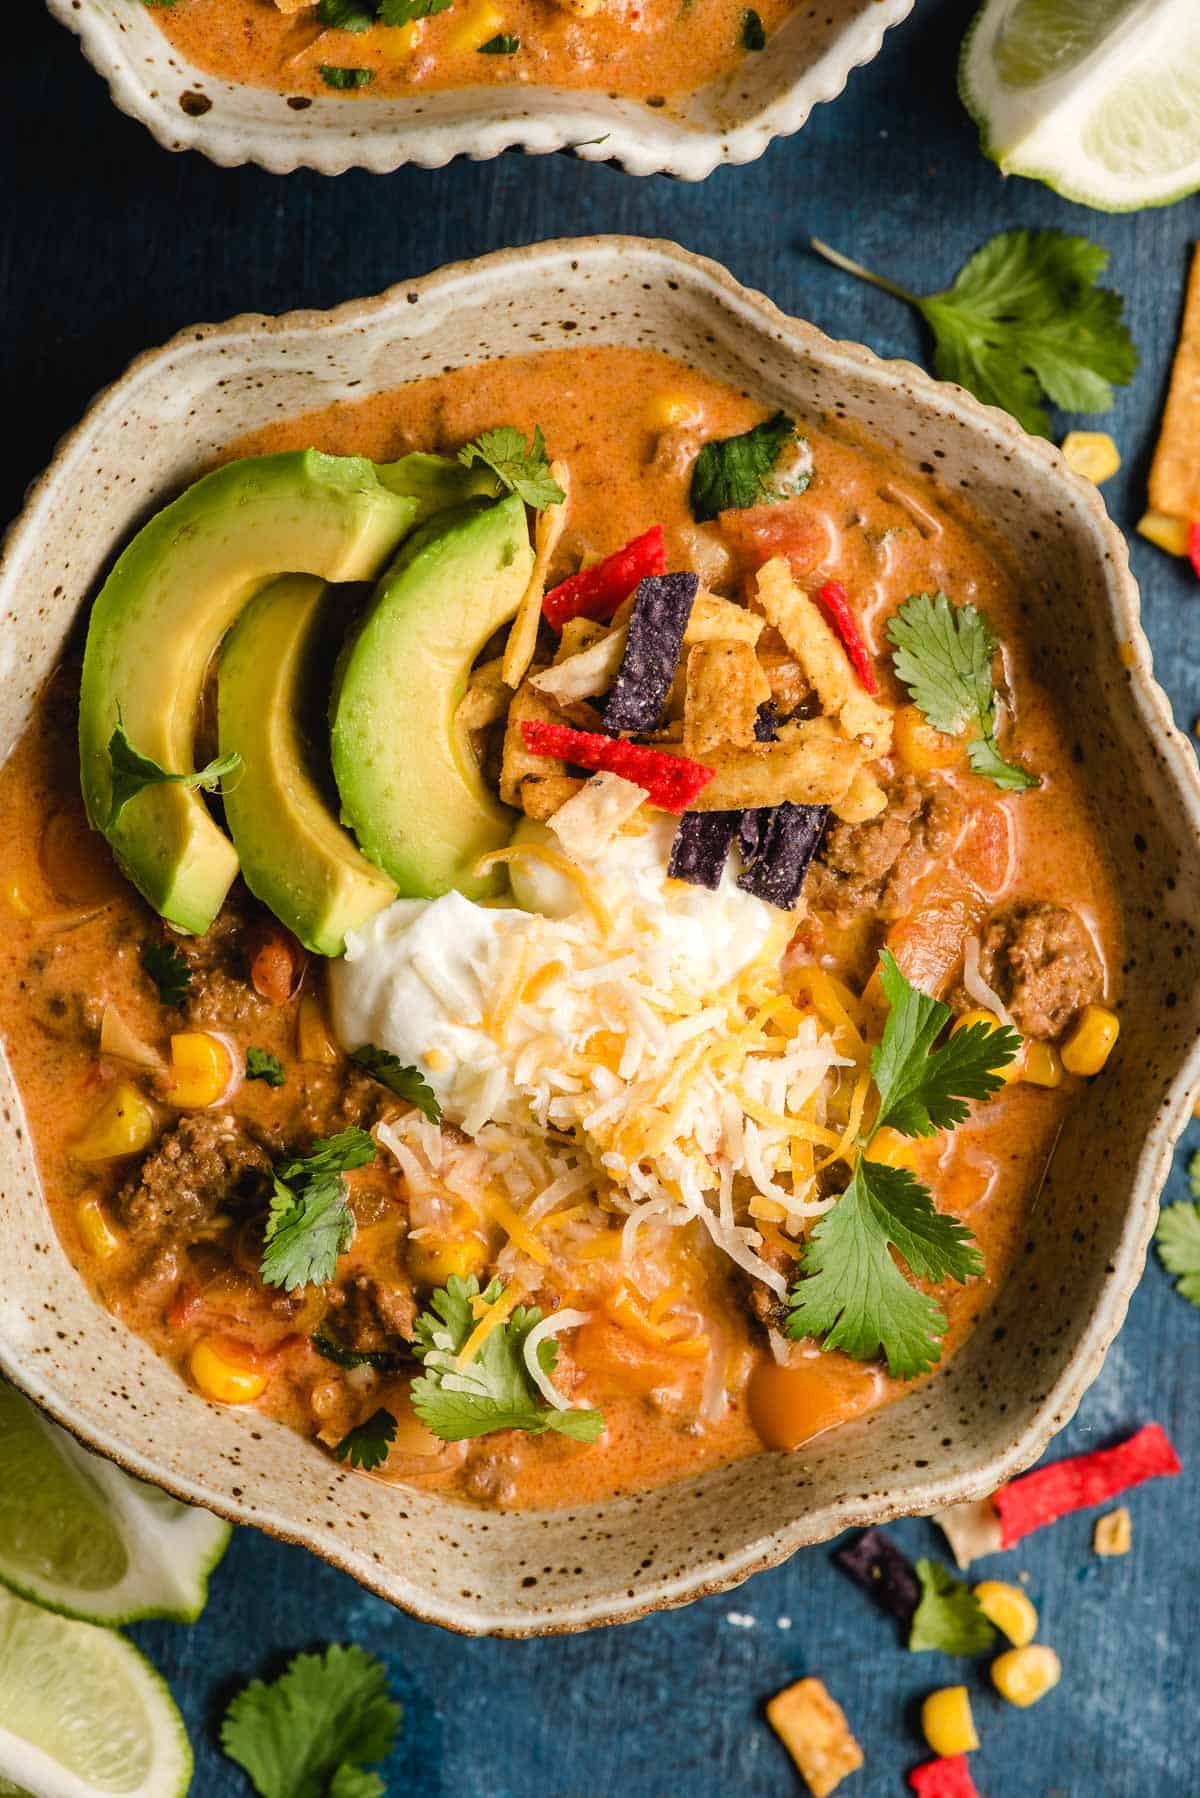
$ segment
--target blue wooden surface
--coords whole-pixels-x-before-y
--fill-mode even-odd
[[[972,7],[963,0],[925,0],[841,99],[750,168],[720,171],[700,187],[646,180],[556,157],[327,180],[215,169],[194,155],[171,158],[113,109],[70,38],[29,0],[7,20],[0,146],[0,387],[4,424],[0,514],[7,516],[90,395],[134,354],[186,324],[246,310],[329,305],[469,254],[555,235],[618,230],[668,236],[725,262],[737,276],[838,336],[863,340],[884,354],[922,355],[920,331],[902,306],[817,264],[803,247],[814,232],[919,291],[946,285],[972,248],[1004,226],[1057,224],[1096,236],[1112,250],[1111,280],[1126,294],[1143,366],[1109,423],[1127,461],[1106,492],[1117,521],[1130,530],[1142,507],[1146,466],[1178,318],[1188,240],[1200,236],[1200,201],[1119,219],[1088,213],[1027,182],[1005,183],[982,157],[954,95],[955,50]],[[903,1792],[902,1771],[920,1757],[913,1706],[929,1687],[965,1676],[963,1664],[902,1653],[885,1623],[814,1548],[732,1594],[609,1632],[537,1643],[464,1642],[403,1617],[304,1553],[242,1531],[215,1579],[208,1612],[197,1627],[147,1626],[135,1634],[170,1679],[194,1736],[199,1798],[234,1798],[249,1788],[215,1748],[214,1722],[241,1679],[329,1639],[358,1640],[382,1655],[408,1711],[404,1735],[387,1772],[390,1793],[431,1798],[586,1798],[611,1789],[633,1798],[789,1795],[800,1787],[760,1714],[763,1698],[803,1672],[821,1673],[842,1701],[867,1752],[867,1768],[843,1789],[859,1798]],[[1021,1568],[1065,1669],[1063,1686],[1034,1713],[1009,1710],[971,1673],[984,1749],[975,1770],[987,1798],[1181,1798],[1200,1789],[1200,1738],[1190,1720],[1197,1588],[1195,1474],[1135,1494],[1133,1554],[1105,1564],[1089,1555],[1090,1519],[1077,1517],[1034,1539],[996,1568]],[[1092,1447],[1153,1416],[1163,1421],[1193,1469],[1200,1463],[1200,1320],[1152,1261],[1104,1372],[1057,1448]],[[1185,727],[1200,709],[1200,591],[1184,571],[1135,539],[1134,558],[1159,674]],[[895,1530],[909,1552],[939,1552],[931,1525],[910,1521]]]

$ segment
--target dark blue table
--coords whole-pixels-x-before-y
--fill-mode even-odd
[[[918,291],[946,286],[969,252],[996,230],[1019,222],[1087,232],[1112,249],[1111,281],[1126,294],[1143,367],[1108,423],[1126,459],[1106,493],[1117,522],[1131,530],[1143,506],[1146,467],[1175,335],[1189,240],[1200,236],[1200,200],[1124,218],[1092,214],[1024,181],[1007,185],[983,158],[955,96],[954,61],[971,3],[925,0],[839,101],[755,164],[691,187],[552,157],[328,180],[216,169],[194,155],[172,158],[114,110],[70,38],[27,0],[7,20],[0,159],[0,380],[4,425],[0,515],[6,517],[90,396],[134,355],[186,324],[248,310],[330,305],[466,255],[555,235],[616,231],[668,236],[716,258],[786,309],[886,354],[921,357],[923,341],[905,307],[814,262],[804,245],[814,233]],[[543,1642],[462,1641],[403,1617],[306,1554],[241,1531],[214,1581],[209,1611],[197,1627],[147,1626],[134,1633],[172,1682],[197,1746],[197,1798],[232,1798],[249,1788],[214,1746],[214,1725],[235,1686],[304,1647],[355,1639],[382,1655],[408,1712],[387,1777],[392,1794],[426,1798],[724,1798],[797,1792],[789,1762],[760,1717],[763,1698],[807,1671],[827,1678],[867,1751],[867,1768],[843,1788],[854,1798],[902,1793],[902,1772],[921,1756],[914,1705],[929,1687],[964,1677],[964,1663],[899,1651],[887,1625],[814,1548],[732,1594],[609,1632]],[[1068,1520],[993,1568],[1022,1569],[1065,1670],[1062,1687],[1035,1712],[1015,1712],[974,1681],[983,1752],[974,1763],[987,1798],[1181,1798],[1200,1790],[1200,1736],[1194,1723],[1200,1320],[1152,1261],[1104,1372],[1058,1450],[1092,1447],[1156,1416],[1190,1462],[1190,1476],[1134,1495],[1134,1552],[1107,1564],[1090,1555],[1090,1517]],[[1184,726],[1200,711],[1200,591],[1186,572],[1135,538],[1133,555],[1159,671]],[[931,1525],[910,1521],[895,1532],[910,1553],[942,1553]],[[1170,1196],[1184,1196],[1180,1164]]]

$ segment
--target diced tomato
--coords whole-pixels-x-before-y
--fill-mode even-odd
[[[1200,577],[1200,521],[1194,521],[1189,524],[1187,542],[1189,559],[1198,579]]]
[[[973,809],[954,857],[955,866],[989,902],[998,898],[1008,884],[1012,871],[1014,849],[1012,816],[1003,803],[986,803]]]
[[[747,569],[753,571],[776,556],[784,557],[798,577],[812,575],[828,547],[827,535],[807,509],[793,499],[737,510],[726,510],[719,515],[717,527]]]
[[[173,1331],[182,1331],[197,1320],[205,1306],[199,1289],[190,1282],[184,1282],[180,1286],[167,1312],[167,1325]]]
[[[299,989],[307,962],[306,952],[294,936],[276,921],[263,919],[252,924],[247,941],[247,959],[251,983],[257,992],[270,1003],[278,1006],[287,1003]]]

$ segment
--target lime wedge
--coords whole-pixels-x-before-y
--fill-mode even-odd
[[[208,1576],[226,1547],[230,1527],[206,1512],[180,1503],[87,1451],[45,1417],[11,1387],[0,1380],[0,1583],[54,1610],[92,1622],[116,1624],[156,1615],[192,1622],[206,1601]]]
[[[1118,211],[1173,202],[1200,188],[1200,3],[1196,0],[989,0],[970,28],[960,59],[960,94],[980,129],[985,149],[1005,173],[1040,179],[1065,196],[1103,210]]]
[[[126,1798],[174,1798],[187,1792],[193,1760],[183,1723],[165,1684],[133,1646],[116,1632],[61,1617],[0,1590],[0,1790],[37,1793],[43,1798],[93,1798],[114,1793]]]

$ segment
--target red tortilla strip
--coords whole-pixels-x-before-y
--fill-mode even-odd
[[[565,580],[545,595],[542,608],[545,620],[558,632],[571,619],[582,617],[598,621],[608,621],[644,578],[665,574],[666,562],[663,525],[658,524],[609,556]]]
[[[943,1757],[921,1764],[909,1773],[907,1782],[919,1798],[981,1798],[970,1772],[966,1754]]]
[[[818,590],[817,599],[842,644],[864,690],[871,696],[878,694],[878,685],[869,654],[853,614],[845,587],[839,581],[828,581]]]
[[[714,770],[684,757],[669,755],[626,740],[557,724],[529,721],[520,725],[525,746],[529,752],[597,771],[613,772],[644,788],[652,804],[672,813],[682,813],[714,776]]]
[[[995,1494],[993,1502],[1001,1520],[1001,1546],[1007,1550],[1029,1533],[1072,1512],[1104,1503],[1121,1493],[1153,1477],[1175,1475],[1181,1471],[1181,1463],[1164,1431],[1156,1424],[1148,1424],[1120,1445],[1048,1464],[1014,1480]]]

